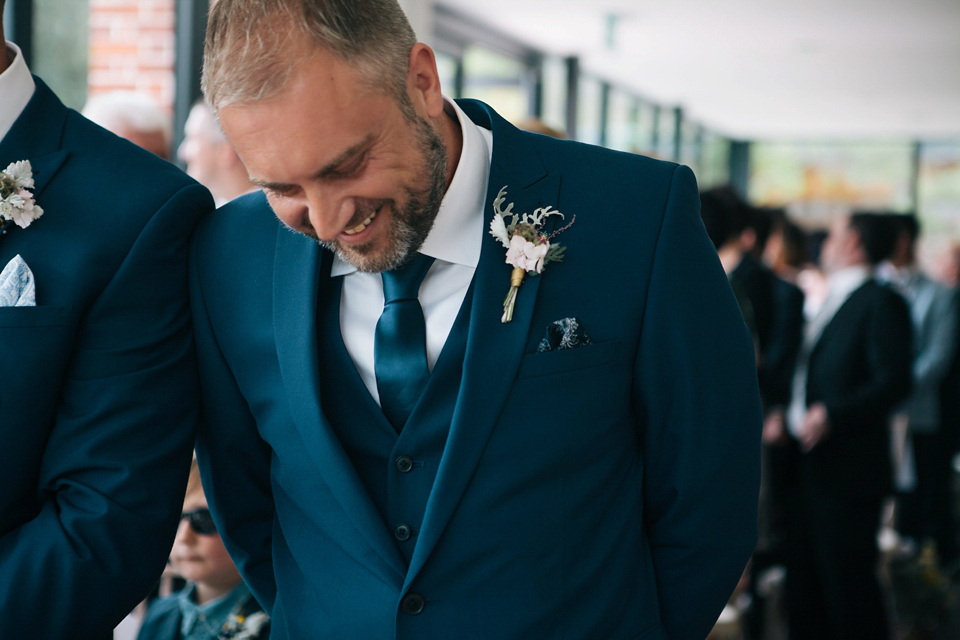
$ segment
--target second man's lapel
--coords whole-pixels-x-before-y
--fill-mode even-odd
[[[346,516],[362,535],[358,537],[338,537],[336,542],[366,564],[371,556],[366,547],[372,548],[383,563],[378,567],[386,583],[400,583],[406,571],[403,560],[382,519],[331,425],[321,411],[319,371],[319,347],[317,335],[317,306],[319,287],[330,286],[328,254],[314,241],[279,227],[276,249],[273,288],[273,314],[277,353],[287,400],[300,436],[309,455]]]
[[[473,303],[461,385],[448,439],[435,483],[428,502],[421,531],[406,580],[407,586],[413,581],[442,534],[481,456],[516,376],[529,333],[541,276],[527,276],[519,288],[512,322],[502,324],[503,303],[510,286],[511,267],[506,262],[506,249],[487,232],[494,213],[492,203],[502,187],[507,186],[506,203],[513,202],[516,213],[532,213],[536,208],[556,204],[560,183],[559,175],[547,173],[538,157],[523,145],[516,130],[493,113],[478,113],[477,102],[460,105],[475,121],[487,117],[492,121],[494,150],[484,211],[484,235],[479,263],[475,274]],[[549,218],[547,232],[555,223],[554,218]]]

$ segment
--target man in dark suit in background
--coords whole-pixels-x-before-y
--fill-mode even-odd
[[[218,0],[210,13],[204,69],[204,92],[261,194],[241,197],[201,224],[195,237],[191,281],[205,410],[198,455],[218,528],[249,585],[271,616],[273,638],[329,638],[703,640],[728,599],[755,544],[760,410],[751,342],[715,254],[698,219],[696,182],[686,167],[519,131],[481,102],[443,98],[431,48],[419,42],[393,0],[312,1]],[[562,259],[537,274],[553,243],[567,247]],[[528,214],[528,225],[509,232],[510,212]],[[411,329],[389,336],[402,319]]]
[[[22,184],[43,215],[14,202],[0,241],[0,268],[13,277],[1,278],[0,339],[0,491],[0,637],[54,640],[111,637],[113,627],[149,592],[163,568],[178,521],[195,432],[197,384],[186,289],[186,243],[198,218],[213,207],[209,194],[173,166],[107,132],[64,107],[42,81],[31,76],[18,48],[3,41],[0,17],[0,170],[17,161]]]
[[[900,534],[909,537],[919,546],[930,541],[935,542],[939,556],[947,567],[957,556],[956,528],[953,519],[951,482],[953,454],[955,450],[952,433],[942,425],[940,390],[957,350],[957,293],[929,276],[917,264],[917,243],[920,233],[919,221],[915,214],[888,214],[883,217],[891,226],[895,240],[892,253],[878,268],[877,277],[904,297],[909,306],[913,328],[913,385],[910,397],[896,409],[894,421],[910,444],[913,474],[907,476],[907,486],[898,483],[897,529]]]
[[[883,499],[892,489],[888,420],[891,410],[910,391],[912,354],[910,316],[903,298],[873,279],[873,266],[888,253],[891,241],[879,216],[855,214],[834,222],[822,251],[821,265],[829,275],[829,293],[820,311],[806,327],[786,420],[794,454],[788,532],[787,594],[791,640],[875,640],[889,638],[886,614],[875,571],[878,556],[876,538]]]

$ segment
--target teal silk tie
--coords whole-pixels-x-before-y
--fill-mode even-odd
[[[385,305],[375,331],[374,352],[375,372],[382,411],[397,432],[401,431],[424,389],[429,375],[426,351],[426,330],[423,312],[418,299],[420,286],[434,258],[417,253],[412,260],[395,270],[382,272]]]

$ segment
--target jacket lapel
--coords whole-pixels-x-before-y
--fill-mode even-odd
[[[519,132],[482,103],[466,100],[457,102],[469,117],[482,126],[491,126],[493,133],[493,155],[484,213],[484,239],[474,282],[474,296],[463,368],[463,377],[447,443],[432,492],[428,501],[420,535],[411,562],[405,586],[413,581],[442,534],[481,456],[516,376],[530,329],[540,278],[527,276],[518,291],[513,318],[510,323],[501,323],[503,303],[509,289],[511,268],[505,261],[505,248],[487,232],[494,213],[492,203],[502,187],[507,187],[505,208],[512,201],[516,213],[532,213],[536,208],[556,204],[560,183],[559,174],[547,174],[538,156],[525,145]],[[549,232],[556,223],[556,217],[550,217],[544,230]]]
[[[69,111],[43,82],[40,78],[34,77],[36,88],[34,94],[8,133],[0,142],[0,170],[4,169],[13,161],[30,160],[35,185],[32,191],[39,206],[44,207],[42,192],[67,158],[68,152],[61,148],[61,141],[66,120]],[[7,225],[11,231],[14,225]],[[42,217],[37,224],[44,222]]]
[[[338,538],[338,543],[364,563],[368,564],[371,554],[363,547],[357,548],[358,541],[365,542],[383,562],[377,567],[385,582],[399,584],[405,573],[404,562],[387,529],[331,426],[321,411],[320,396],[317,326],[318,287],[330,285],[330,255],[311,240],[280,227],[278,234],[274,271],[273,312],[277,354],[289,406],[305,448],[348,519],[362,535],[354,538],[348,535]]]

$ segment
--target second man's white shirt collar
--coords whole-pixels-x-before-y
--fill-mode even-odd
[[[5,42],[8,53],[13,55],[13,59],[7,69],[0,73],[0,141],[4,138],[29,102],[35,90],[35,83],[19,48],[11,42]]]
[[[448,113],[452,110],[459,122],[462,133],[463,142],[460,156],[454,176],[444,196],[433,227],[418,252],[449,263],[476,268],[479,262],[483,236],[484,212],[493,147],[492,132],[473,123],[454,101],[444,98]],[[356,271],[355,267],[335,256],[331,272],[332,277],[350,274]]]

